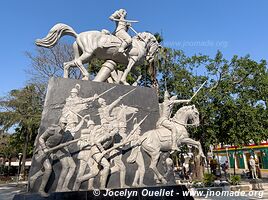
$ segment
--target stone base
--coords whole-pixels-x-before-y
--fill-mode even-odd
[[[15,196],[13,200],[62,200],[60,199],[69,200],[75,200],[73,199],[79,200],[102,199],[112,199],[110,200],[117,199],[122,199],[143,200],[148,199],[155,200],[159,199],[160,200],[170,200],[174,199],[179,200],[177,199],[186,200],[194,200],[194,198],[190,196],[187,192],[188,190],[185,185],[175,185],[171,186],[152,187],[136,188],[128,188],[105,190],[82,191],[72,192],[55,192],[51,193],[48,197],[41,197],[38,193],[19,194]]]
[[[230,187],[230,191],[250,191],[250,185],[233,185],[231,186]]]
[[[141,125],[141,134],[156,128],[156,123],[159,117],[159,108],[156,90],[152,88],[127,86],[123,85],[78,80],[61,78],[51,78],[49,82],[41,123],[37,139],[36,148],[38,148],[38,137],[54,124],[58,124],[63,112],[63,109],[66,104],[66,99],[70,98],[70,92],[79,84],[79,88],[78,97],[84,99],[92,97],[96,94],[105,94],[100,97],[106,100],[107,105],[111,104],[121,96],[124,96],[121,100],[114,108],[126,107],[131,107],[139,110],[126,115],[126,134],[129,134],[133,129],[135,121],[139,122],[147,116],[146,120]],[[136,162],[132,163],[126,162],[131,154],[130,143],[122,149],[122,161],[124,164],[121,171],[125,172],[125,184],[132,187],[136,171],[140,169]],[[62,160],[62,155],[54,158],[49,158],[53,169],[45,189],[46,192],[51,193],[55,192],[62,169],[62,165],[65,164]],[[75,164],[75,171],[68,185],[69,190],[73,190],[80,166],[79,152],[80,148],[76,142],[67,147],[72,159]],[[112,160],[118,155],[115,154],[111,155],[105,155],[110,164],[110,169],[114,168],[113,174],[109,174],[106,187],[109,188],[118,188],[121,186],[120,179],[120,167],[117,171],[114,167],[116,163]],[[96,125],[100,125],[101,123],[99,112],[100,105],[97,100],[83,107],[78,116],[84,116],[89,115]],[[145,171],[143,183],[147,186],[159,186],[155,180],[153,170],[149,168],[151,159],[143,149],[140,150],[144,159]],[[41,165],[37,155],[33,157],[30,172],[30,177],[38,173],[43,166]],[[81,134],[81,130],[87,127],[85,122],[82,127],[74,135],[74,139],[68,131],[63,136],[62,143],[70,140],[80,138]],[[166,173],[165,168],[165,160],[168,155],[161,154],[157,167],[162,176]],[[35,179],[35,184],[30,185],[29,192],[34,193],[38,191],[42,180],[42,175]],[[93,188],[100,188],[100,172],[94,179]],[[112,140],[116,143],[120,143],[122,139],[118,131]],[[88,181],[84,181],[80,187],[83,190],[89,190]],[[83,174],[87,174],[91,171],[89,166]],[[79,123],[82,117],[77,117]],[[173,184],[169,179],[169,184]],[[75,114],[70,111],[73,116]],[[114,112],[111,109],[110,113]],[[107,94],[103,92],[108,91]]]
[[[254,179],[250,181],[250,184],[252,184],[252,190],[263,190],[263,184],[262,186],[263,181],[260,179]]]

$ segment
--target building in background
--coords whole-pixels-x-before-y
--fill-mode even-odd
[[[256,163],[258,165],[262,177],[268,177],[268,140],[264,141],[258,145],[254,144],[247,145],[242,147],[232,146],[222,146],[224,147],[218,146],[213,149],[213,155],[215,155],[221,164],[225,162],[227,160],[229,164],[229,167],[233,169],[233,168],[237,169],[236,172],[239,173],[247,172],[250,170],[249,161],[251,155],[255,157]]]

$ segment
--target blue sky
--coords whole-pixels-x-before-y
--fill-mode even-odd
[[[100,0],[96,1],[82,0],[48,0],[44,1],[36,0],[9,0],[0,2],[0,37],[1,41],[0,50],[1,75],[0,76],[0,96],[6,95],[11,89],[20,88],[24,86],[28,78],[24,70],[28,68],[30,64],[29,60],[24,54],[25,51],[34,51],[34,40],[45,36],[51,27],[55,24],[60,22],[70,25],[78,33],[83,31],[92,30],[100,30],[104,28],[112,31],[115,25],[108,18],[114,11],[120,8],[125,8],[128,12],[128,19],[140,20],[134,27],[137,31],[144,31],[159,32],[163,34],[164,40],[164,45],[174,48],[183,50],[189,55],[200,53],[213,56],[218,49],[222,51],[225,57],[229,58],[233,55],[243,56],[249,53],[255,60],[268,59],[268,1],[262,0],[257,1],[239,0],[234,1],[232,0],[205,0],[201,1],[195,0],[186,0],[182,1],[178,0],[163,1],[141,0],[126,1],[120,0]]]

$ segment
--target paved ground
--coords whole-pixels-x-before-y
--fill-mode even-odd
[[[239,194],[238,192],[236,197],[234,193],[233,192],[233,196],[215,196],[200,197],[195,197],[196,200],[257,200],[261,199],[268,200],[268,181],[267,179],[263,181],[263,189],[265,190],[258,190],[260,191],[252,190],[247,192],[246,191],[244,196],[241,196],[241,192],[239,196],[237,195]],[[244,182],[241,184],[249,184],[249,182]]]
[[[245,194],[248,196],[242,196],[244,197],[238,196],[217,196],[197,197],[196,195],[195,199],[198,200],[254,200],[261,199],[268,200],[268,180],[265,180],[263,184],[263,186],[264,190],[258,191],[250,191],[250,193],[246,192]],[[15,183],[11,184],[4,184],[0,185],[0,200],[12,200],[15,194],[17,194],[26,190],[25,183],[21,183],[18,185]],[[245,185],[245,183],[249,184],[246,182],[244,182]]]
[[[4,184],[0,185],[0,200],[12,200],[15,195],[21,192],[25,191],[25,189],[26,189],[24,185],[23,184],[25,183],[22,183],[18,185],[16,183],[13,183],[9,184]]]

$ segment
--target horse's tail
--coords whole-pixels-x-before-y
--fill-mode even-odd
[[[55,46],[60,38],[65,35],[69,35],[75,37],[75,38],[77,37],[77,33],[69,26],[65,24],[59,23],[55,25],[54,25],[50,30],[48,34],[45,38],[41,39],[37,39],[35,42],[36,45],[39,46],[49,48]]]

